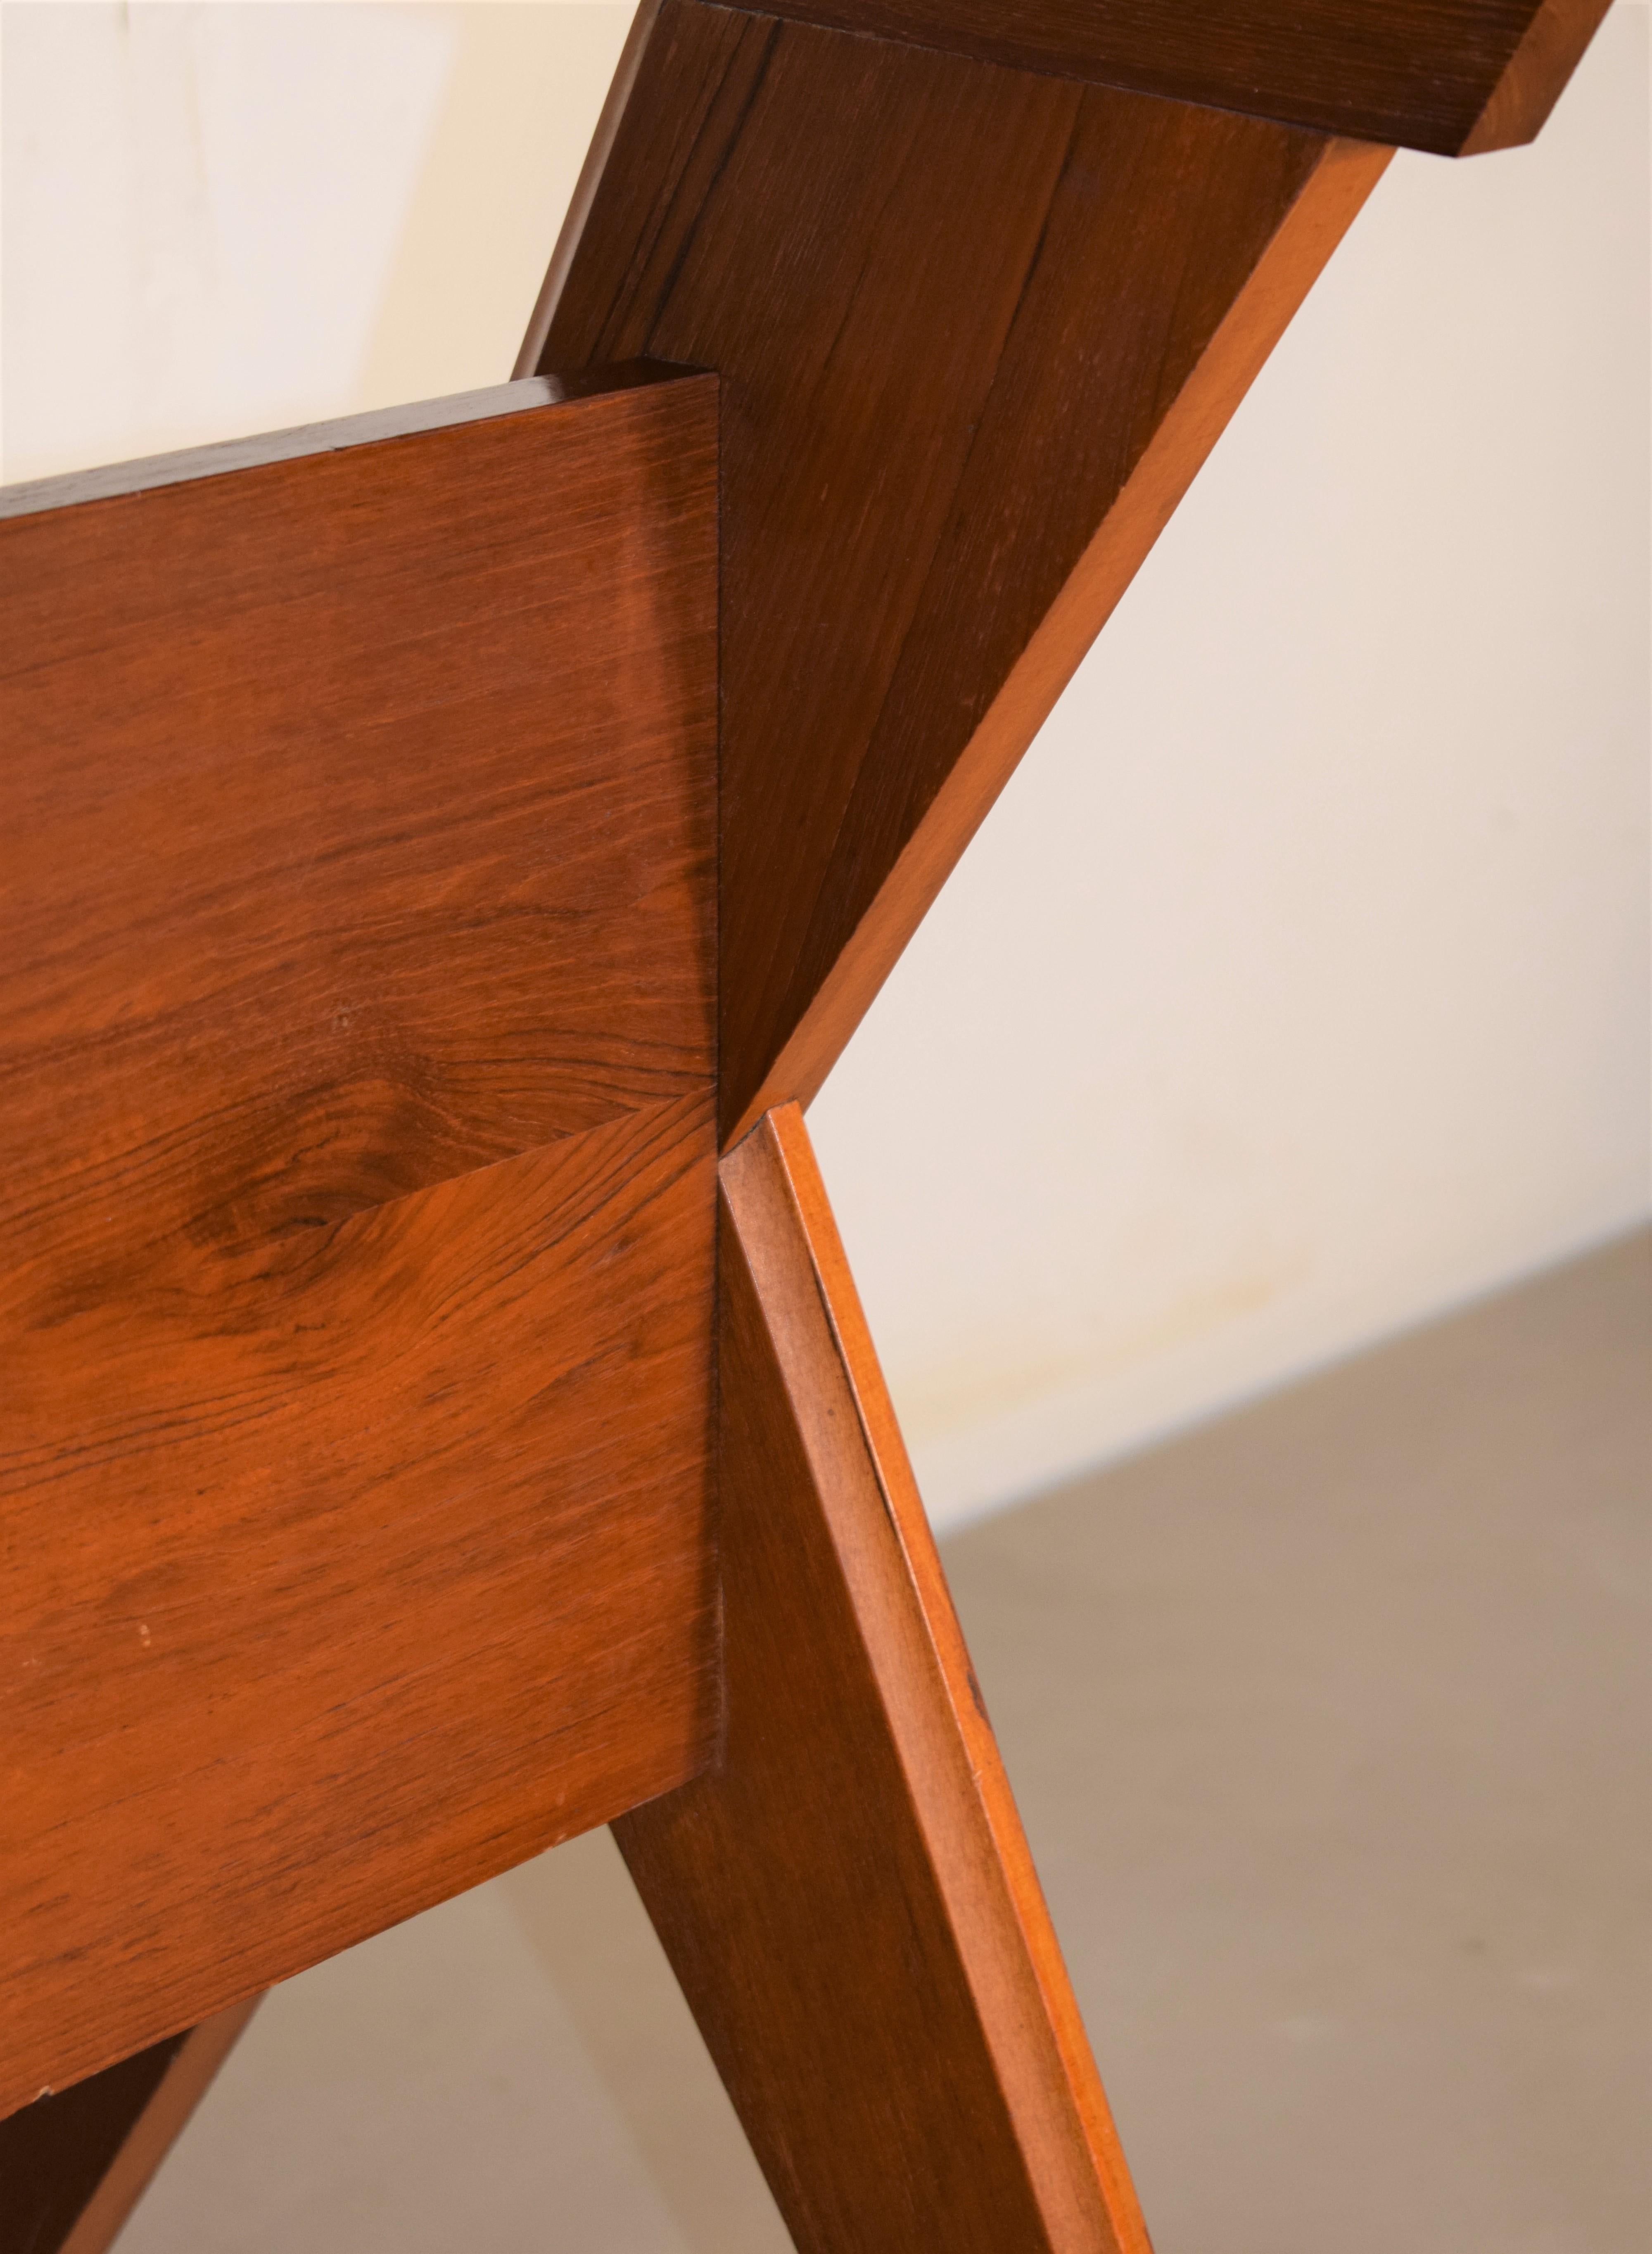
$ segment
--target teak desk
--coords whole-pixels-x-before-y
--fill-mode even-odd
[[[263,1988],[581,1830],[610,1821],[800,2249],[992,2254],[1145,2249],[1143,2226],[804,1131],[804,1105],[1397,144],[1459,154],[1530,137],[1582,52],[1605,0],[776,0],[769,10],[643,0],[513,384],[458,400],[11,490],[0,530],[5,796],[0,1054],[4,1059],[4,1809],[0,1842],[0,2250],[105,2247]]]

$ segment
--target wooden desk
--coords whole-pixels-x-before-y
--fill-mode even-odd
[[[1602,11],[1596,0],[1142,0],[1110,10],[1069,0],[799,0],[772,13],[644,0],[513,385],[466,399],[12,491],[0,536],[6,812],[4,976],[5,1772],[0,2250],[105,2245],[262,1988],[575,1832],[610,1820],[800,2248],[1142,2250],[1147,2242],[806,1138],[805,1103],[1398,142],[1468,150],[1534,132]]]

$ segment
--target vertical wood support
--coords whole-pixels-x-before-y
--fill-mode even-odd
[[[727,1738],[718,1769],[620,1820],[615,1834],[802,2254],[868,2254],[943,2248],[954,2254],[1144,2254],[1148,2241],[798,1109],[770,1114],[724,1161],[721,1178],[720,1436]]]

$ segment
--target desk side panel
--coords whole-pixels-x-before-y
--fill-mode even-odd
[[[0,2112],[102,2066],[692,1774],[708,1756],[716,1718],[709,1482],[714,1202],[715,382],[692,377],[26,517],[0,528],[0,720],[6,747],[0,844],[0,1739],[5,1819],[0,1832]]]

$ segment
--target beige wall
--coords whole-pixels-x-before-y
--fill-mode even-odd
[[[1622,0],[1538,147],[1462,165],[1398,158],[815,1107],[816,1138],[933,1508],[955,1517],[1117,1451],[1627,1226],[1648,1209],[1648,16]],[[1,426],[9,478],[495,381],[507,372],[630,10],[581,0],[551,6],[7,6],[0,18],[5,133]]]
[[[1618,8],[1536,147],[1464,164],[1397,157],[815,1107],[814,1133],[933,1510],[956,1516],[1127,1447],[1624,1228],[1648,1210],[1648,13]]]
[[[131,5],[9,0],[0,9],[0,460],[10,480],[507,380],[632,13],[629,0],[548,0],[548,4],[363,4],[363,0]]]

